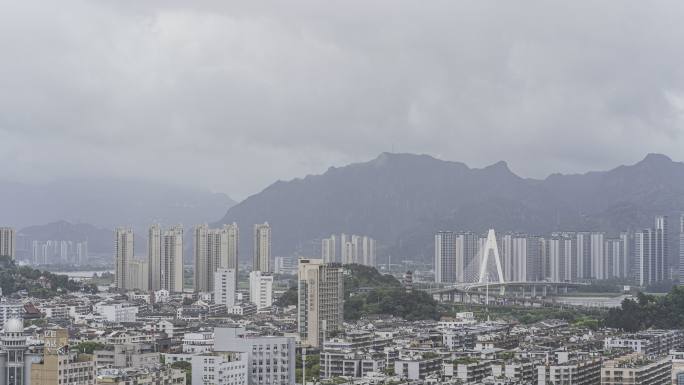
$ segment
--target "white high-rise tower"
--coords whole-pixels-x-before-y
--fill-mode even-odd
[[[258,224],[254,226],[254,245],[253,266],[252,270],[255,271],[270,272],[271,246],[271,228],[267,221],[263,224]]]

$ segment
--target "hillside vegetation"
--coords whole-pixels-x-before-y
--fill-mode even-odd
[[[660,296],[647,295],[643,293],[638,294],[636,300],[630,299],[625,299],[622,303],[620,308],[611,309],[608,314],[605,321],[606,326],[620,329],[632,332],[650,328],[673,329],[679,329],[684,328],[684,287],[680,286],[674,286],[668,295]]]
[[[65,275],[59,275],[44,271],[37,270],[27,266],[16,266],[10,258],[4,256],[0,258],[0,285],[3,295],[7,296],[22,290],[26,290],[29,296],[40,298],[49,298],[58,294],[67,292],[85,290],[91,292],[97,292],[97,287],[89,284],[84,284],[71,280]]]

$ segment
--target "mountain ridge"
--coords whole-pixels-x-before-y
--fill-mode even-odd
[[[653,216],[660,214],[673,215],[684,207],[684,162],[675,162],[662,154],[649,154],[636,164],[619,166],[606,171],[592,171],[581,174],[551,174],[543,179],[524,178],[511,171],[506,162],[501,161],[482,168],[470,168],[465,163],[441,160],[428,155],[382,153],[374,159],[341,167],[330,167],[324,173],[286,181],[278,181],[227,210],[226,214],[216,225],[235,221],[242,227],[268,221],[273,227],[273,255],[294,255],[317,256],[318,238],[341,232],[369,235],[377,239],[381,246],[380,254],[401,258],[431,259],[433,232],[444,229],[482,231],[492,226],[499,231],[522,231],[535,234],[544,234],[554,231],[604,230],[610,233],[652,225]],[[242,255],[251,255],[251,236],[243,236],[241,242]]]

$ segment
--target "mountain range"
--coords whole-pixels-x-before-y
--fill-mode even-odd
[[[237,222],[242,228],[241,247],[243,257],[252,253],[251,225],[267,221],[271,224],[273,254],[316,256],[318,240],[333,233],[351,233],[373,236],[379,243],[379,263],[390,254],[394,260],[407,259],[430,260],[433,252],[433,234],[440,230],[467,230],[482,232],[491,227],[499,231],[515,231],[536,234],[547,234],[554,231],[604,231],[610,234],[653,226],[654,215],[669,214],[671,239],[674,246],[680,210],[684,209],[684,164],[659,154],[650,154],[634,165],[620,166],[611,170],[566,175],[554,174],[544,179],[523,178],[513,173],[503,161],[484,168],[471,168],[463,163],[441,160],[425,155],[384,153],[371,161],[330,169],[321,175],[310,175],[300,179],[276,182],[260,192],[231,207],[217,224]],[[678,249],[673,247],[672,260]]]

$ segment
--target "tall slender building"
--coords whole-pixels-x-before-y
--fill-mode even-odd
[[[237,237],[236,230],[238,226],[230,225],[225,225],[219,229],[211,229],[206,225],[200,225],[195,228],[193,237],[194,241],[195,281],[195,292],[210,292],[214,291],[214,274],[218,268],[230,268],[236,271],[235,262],[237,251],[235,242]]]
[[[160,255],[161,263],[161,288],[173,292],[183,292],[183,228],[180,224],[162,232],[161,237]]]
[[[590,240],[591,253],[590,251],[591,259],[591,278],[594,279],[600,279],[598,280],[606,279],[606,264],[604,250],[604,234],[599,232],[594,232],[596,233],[591,233]]]
[[[160,224],[154,224],[149,228],[148,235],[148,271],[149,277],[148,279],[149,289],[153,291],[159,290],[162,288],[161,283],[161,234],[162,230]]]
[[[580,279],[588,279],[592,278],[591,272],[592,264],[592,258],[591,254],[592,250],[591,243],[591,233],[585,232],[580,232],[576,234],[576,255],[575,259],[576,263],[576,276]]]
[[[634,240],[635,275],[637,280],[641,286],[645,286],[668,279],[668,258],[669,254],[668,239],[668,225],[666,216],[655,216],[655,228],[645,229],[636,233]]]
[[[480,262],[481,262],[480,249],[486,242],[486,238],[480,239],[477,234],[470,232],[463,232],[456,235],[456,272],[457,282],[477,282],[479,278]]]
[[[344,285],[342,267],[338,263],[326,264],[320,259],[300,259],[298,270],[298,328],[302,346],[320,347],[327,336],[342,329],[343,323]]]
[[[359,262],[367,266],[375,267],[376,263],[376,241],[372,238],[365,235],[362,239],[362,260]]]
[[[256,224],[254,227],[254,240],[253,271],[270,272],[271,246],[271,228],[267,221],[263,224]]]
[[[331,237],[322,239],[321,242],[321,258],[327,263],[332,262],[336,262],[337,258],[336,251],[337,250],[336,245],[336,236],[331,234]]]
[[[527,237],[528,236],[520,234],[505,234],[500,240],[499,245],[501,249],[500,255],[503,263],[504,277],[506,281],[527,281],[528,256]]]
[[[223,228],[227,232],[228,240],[228,251],[227,258],[228,258],[224,266],[223,262],[221,262],[221,267],[233,269],[238,270],[239,256],[239,229],[237,223],[233,222],[232,224],[224,225]]]
[[[15,259],[16,245],[16,236],[14,228],[8,227],[0,227],[0,256],[10,257],[13,261]]]
[[[127,278],[129,262],[133,259],[134,247],[134,240],[133,229],[120,227],[115,230],[115,282],[116,288],[125,290],[128,289],[127,285],[128,281]]]
[[[455,233],[448,231],[440,231],[435,236],[434,261],[434,265],[435,283],[452,283],[457,282],[456,253]]]
[[[208,276],[209,274],[213,275],[214,268],[216,265],[211,259],[208,244],[208,234],[209,230],[208,225],[204,224],[195,227],[193,235],[193,248],[194,270],[194,288],[195,292],[204,292],[208,291],[209,281]]]
[[[656,253],[653,267],[655,274],[654,276],[656,281],[662,281],[670,278],[669,269],[669,262],[668,223],[668,216],[655,216],[655,253]]]

